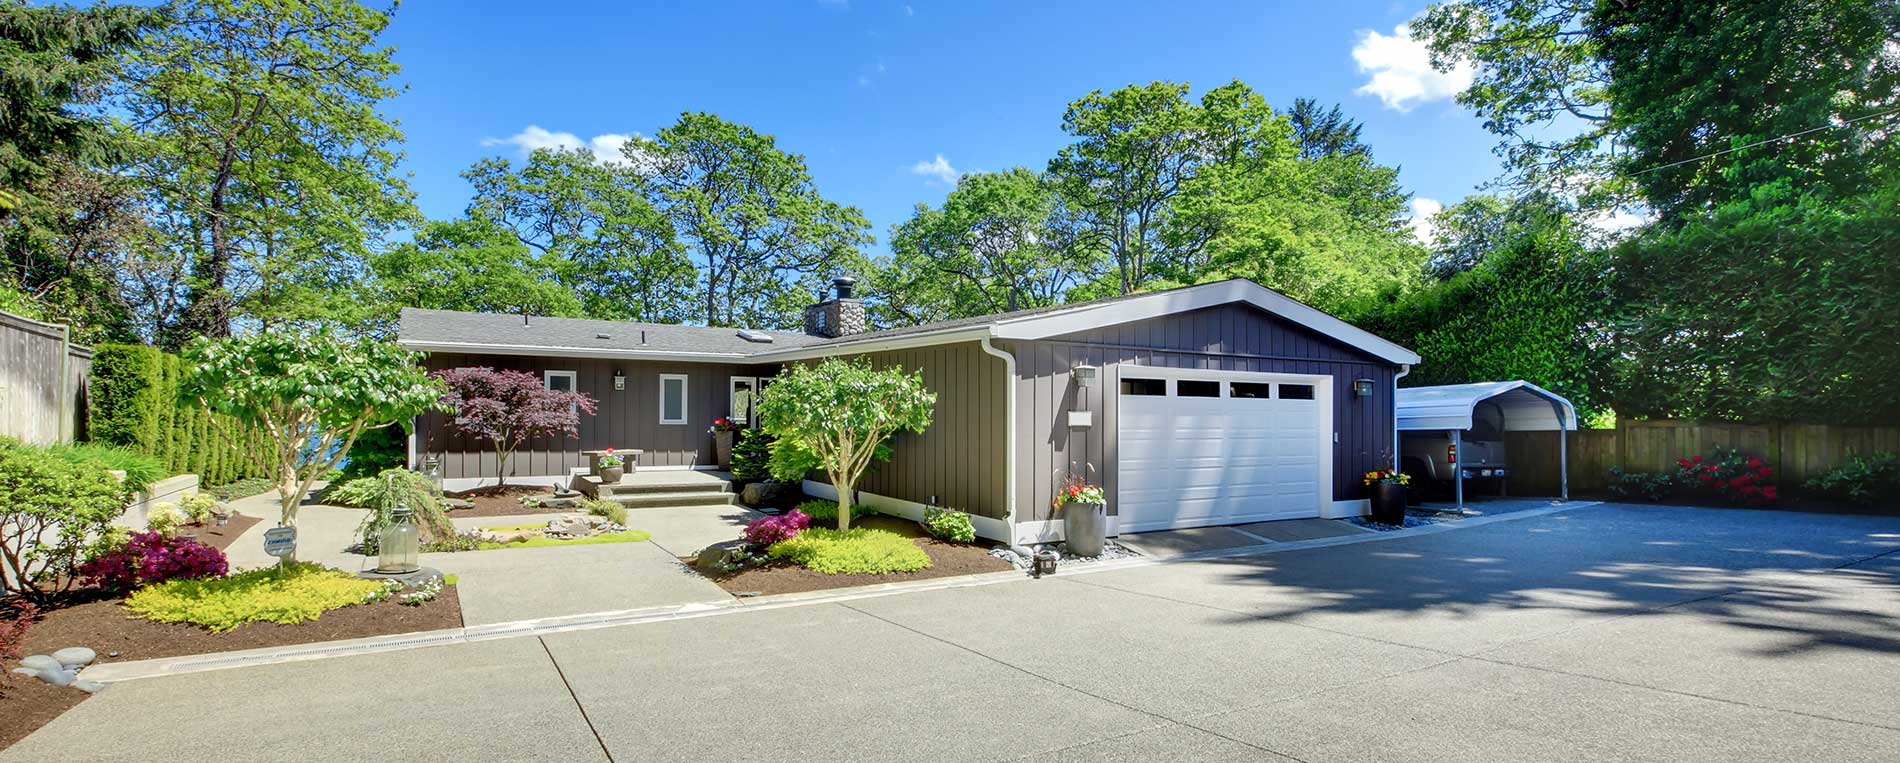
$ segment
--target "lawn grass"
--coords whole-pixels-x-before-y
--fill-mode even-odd
[[[650,533],[640,530],[627,530],[622,532],[606,533],[575,539],[559,539],[543,537],[536,537],[516,542],[482,542],[476,550],[484,550],[603,544],[648,541],[651,537]],[[535,525],[531,527],[540,527],[545,525]],[[496,530],[503,528],[486,528]]]

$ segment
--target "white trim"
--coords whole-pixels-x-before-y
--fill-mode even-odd
[[[656,360],[675,360],[691,362],[712,362],[722,360],[748,361],[755,357],[749,354],[679,351],[661,351],[559,346],[495,344],[412,340],[404,341],[399,340],[398,345],[411,351],[514,355],[542,357],[597,358],[614,358]]]
[[[1097,328],[1238,302],[1244,302],[1364,351],[1383,360],[1396,364],[1417,364],[1421,356],[1403,347],[1358,328],[1342,320],[1245,279],[1230,280],[1162,292],[1091,306],[1084,306],[1016,318],[1002,317],[992,324],[992,336],[1005,339],[1028,340],[1045,339]]]
[[[728,409],[727,418],[737,424],[750,424],[749,417],[745,420],[735,418],[735,396],[734,392],[738,383],[742,381],[750,383],[753,400],[755,406],[761,388],[760,376],[744,376],[734,375],[729,377],[728,384]]]
[[[1329,519],[1339,519],[1358,516],[1365,516],[1370,514],[1370,499],[1354,499],[1333,501],[1329,509],[1322,512],[1322,518]]]
[[[543,388],[552,390],[551,379],[557,377],[565,377],[569,384],[567,392],[578,393],[578,375],[576,370],[543,370]]]
[[[993,335],[988,325],[962,326],[903,335],[886,339],[847,340],[806,347],[770,351],[745,357],[750,362],[777,362],[876,352],[967,341],[980,341]]]
[[[658,423],[662,425],[685,425],[690,419],[689,405],[690,399],[690,380],[687,374],[669,374],[663,373],[659,375],[658,394],[658,405],[656,411],[658,415]],[[666,418],[666,383],[671,380],[679,380],[681,392],[680,409],[680,417],[675,420]]]
[[[987,336],[979,339],[979,346],[982,351],[1003,360],[1006,391],[1005,430],[1005,459],[1004,463],[1006,495],[1005,503],[1006,517],[1005,522],[1008,527],[1017,527],[1017,487],[1018,471],[1016,463],[1017,443],[1016,431],[1018,386],[1016,359],[1012,353],[994,347]],[[1003,537],[1012,545],[1021,545],[1020,532],[1007,534]]]
[[[927,507],[923,504],[889,497],[858,490],[858,502],[881,513],[921,522]],[[977,536],[987,539],[1008,542],[1008,525],[1004,520],[968,514]],[[835,501],[837,497],[837,490],[831,484],[807,479],[802,482],[802,491],[809,496]]]

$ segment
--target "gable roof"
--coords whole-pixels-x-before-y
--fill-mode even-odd
[[[427,351],[551,355],[577,357],[638,357],[710,360],[743,359],[766,350],[809,345],[824,340],[798,332],[751,331],[747,333],[771,338],[771,343],[755,342],[742,337],[739,329],[678,325],[405,308],[401,310],[398,343],[410,349]]]
[[[743,359],[762,363],[990,338],[1024,340],[1047,339],[1089,329],[1234,303],[1246,303],[1392,364],[1417,364],[1418,354],[1247,279],[1236,279],[1179,288],[930,323],[828,339],[795,332],[754,332],[772,337],[772,343],[756,343],[740,338],[738,329],[556,318],[522,316],[404,308],[398,343],[417,350],[611,357],[671,357],[688,360]]]

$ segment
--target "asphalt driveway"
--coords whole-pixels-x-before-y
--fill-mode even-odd
[[[1171,564],[434,648],[120,683],[3,753],[0,761],[160,759],[213,750],[221,761],[358,759],[377,749],[410,760],[1259,760],[1894,761],[1900,750],[1900,518],[1606,505],[1427,534],[1258,556]]]

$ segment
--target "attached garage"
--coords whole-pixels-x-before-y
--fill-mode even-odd
[[[1331,499],[1331,377],[1261,373],[1123,369],[1119,386],[1117,475],[1120,533],[1322,516]]]

